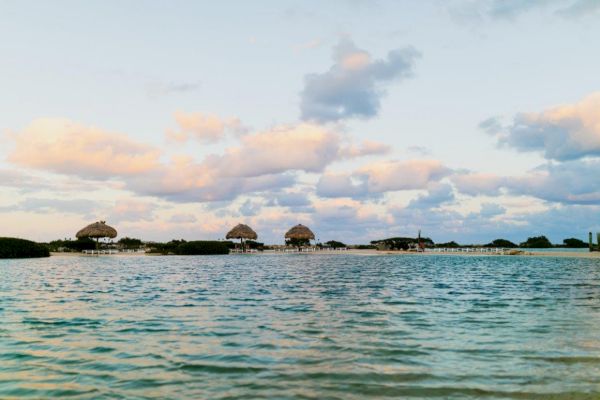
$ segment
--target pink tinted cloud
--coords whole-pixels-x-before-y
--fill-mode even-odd
[[[78,124],[66,119],[43,118],[35,120],[22,131],[11,135],[14,139],[15,145],[13,152],[9,155],[8,160],[20,166],[67,174],[96,178],[107,178],[117,176],[129,176],[148,172],[158,168],[160,152],[157,148],[137,142],[122,134],[107,132],[98,128]]]
[[[344,158],[354,158],[366,156],[377,155],[384,155],[390,153],[392,149],[390,145],[370,140],[364,140],[358,145],[351,144],[345,147],[340,150],[340,156]]]
[[[246,129],[242,125],[238,118],[221,118],[215,115],[198,112],[187,113],[182,111],[178,111],[174,113],[174,117],[178,126],[177,130],[167,130],[167,137],[172,140],[180,142],[184,142],[193,139],[207,143],[211,143],[219,141],[223,139],[227,133],[233,133],[237,134],[244,133]]]
[[[271,130],[243,137],[240,146],[229,148],[224,155],[208,157],[204,163],[208,168],[220,170],[226,176],[250,177],[296,170],[302,170],[308,172],[319,172],[326,166],[339,158],[340,148],[342,139],[340,135],[317,125],[309,124],[301,124],[293,126],[282,126],[276,127]]]
[[[175,214],[170,217],[168,221],[168,222],[176,224],[184,224],[193,223],[197,222],[197,219],[195,215],[187,213],[183,213],[185,214]]]
[[[426,160],[415,159],[402,161],[396,160],[378,161],[362,167],[352,173],[324,173],[317,184],[317,192],[320,196],[332,198],[337,197],[366,198],[379,195],[386,192],[409,190],[426,189],[431,182],[437,182],[450,174],[451,170],[436,160]]]
[[[437,181],[450,174],[451,170],[443,165],[439,160],[422,160],[416,159],[414,160],[399,161],[397,160],[376,162],[366,166],[358,170],[357,175],[361,175],[366,177],[368,182],[368,188],[370,192],[380,193],[390,191],[422,189],[427,187],[428,183],[432,181]]]
[[[473,196],[482,195],[494,196],[499,195],[502,187],[506,184],[507,178],[488,173],[484,173],[470,172],[471,173],[456,174],[451,177],[452,182],[461,193]]]
[[[152,202],[130,198],[124,198],[116,201],[114,206],[110,213],[109,220],[116,222],[127,221],[137,221],[141,220],[152,221],[154,218],[154,211],[158,208],[156,204]]]
[[[296,181],[295,172],[300,171],[319,173],[331,163],[341,160],[385,153],[390,149],[381,143],[366,141],[354,146],[349,137],[319,125],[307,123],[296,125],[279,126],[269,130],[242,137],[237,145],[228,148],[221,154],[210,155],[199,161],[188,155],[172,156],[169,161],[160,160],[167,155],[155,147],[135,141],[125,135],[108,132],[94,127],[89,127],[64,119],[41,119],[33,121],[25,130],[12,135],[16,146],[8,159],[15,164],[43,171],[74,175],[89,179],[105,179],[115,178],[123,184],[123,188],[144,195],[152,195],[182,202],[231,200],[242,194],[268,190],[280,190],[294,185]],[[181,122],[189,129],[199,120],[193,119]],[[223,125],[213,120],[215,131],[219,131]]]
[[[502,127],[498,121],[494,119],[485,120],[480,126],[497,137],[499,144],[511,147],[523,152],[541,152],[545,158],[562,161],[578,159],[589,157],[600,157],[600,92],[596,92],[573,104],[568,104],[550,108],[538,113],[520,113],[515,116],[512,124],[507,127]]]

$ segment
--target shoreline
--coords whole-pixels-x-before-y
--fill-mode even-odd
[[[447,256],[464,256],[468,257],[477,256],[488,257],[492,256],[515,257],[536,257],[573,258],[600,259],[600,252],[587,252],[551,251],[546,252],[542,251],[533,251],[519,250],[519,254],[502,254],[490,253],[468,252],[434,252],[430,251],[421,253],[409,251],[395,250],[350,249],[342,251],[328,250],[324,250],[312,252],[287,252],[267,251],[263,252],[242,254],[238,253],[232,253],[228,255],[258,256],[265,255],[347,255],[374,256],[397,255],[430,256],[434,256],[438,255]],[[156,253],[125,253],[93,255],[71,252],[51,252],[50,255],[54,257],[105,257],[109,256],[126,257],[163,256],[162,254]]]

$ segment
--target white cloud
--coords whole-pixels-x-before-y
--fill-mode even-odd
[[[499,145],[510,147],[522,152],[541,152],[545,158],[562,161],[588,157],[595,157],[600,156],[600,93],[595,93],[574,104],[558,106],[539,113],[521,113],[516,115],[512,123],[508,126],[503,128],[498,122],[492,119],[484,121],[481,126],[489,132],[497,137]]]
[[[324,197],[343,197],[362,198],[376,196],[386,192],[422,189],[426,189],[431,182],[436,182],[450,174],[451,170],[436,160],[391,160],[387,161],[380,161],[369,164],[358,169],[351,174],[342,174],[326,173],[322,175],[317,185],[317,195]]]
[[[375,116],[378,112],[380,107],[380,98],[384,95],[383,86],[389,82],[412,76],[415,60],[421,56],[414,48],[410,47],[390,51],[385,59],[374,60],[368,52],[358,48],[350,39],[346,38],[341,40],[334,49],[334,64],[327,72],[310,74],[305,76],[304,88],[301,94],[301,116],[303,120],[326,122],[355,117],[367,118]]]
[[[142,220],[147,221],[152,221],[155,217],[154,212],[159,208],[154,202],[130,198],[123,198],[117,200],[109,213],[107,220],[115,222],[132,221],[138,221]]]
[[[167,130],[167,137],[172,140],[180,142],[184,142],[193,139],[206,143],[212,143],[217,142],[225,138],[226,134],[230,133],[239,135],[247,132],[247,128],[243,126],[238,118],[226,118],[224,119],[214,115],[197,112],[189,113],[178,111],[173,114],[178,126],[176,130]]]
[[[81,215],[86,217],[90,217],[102,206],[99,202],[87,199],[72,199],[46,198],[28,197],[12,205],[0,207],[0,212],[15,212],[19,211],[42,214],[72,214]]]
[[[600,160],[595,159],[591,160],[577,160],[560,163],[550,163],[542,165],[521,175],[509,177],[503,177],[490,174],[473,173],[455,174],[450,178],[459,192],[465,194],[473,196],[481,195],[490,196],[497,196],[503,193],[515,196],[531,196],[546,201],[564,204],[587,204],[591,205],[600,204],[600,180],[595,176],[600,168]]]
[[[437,181],[449,174],[451,170],[443,165],[440,161],[434,160],[408,160],[406,161],[386,161],[373,163],[359,169],[356,174],[366,178],[368,188],[371,193],[379,193],[391,191],[421,189],[426,188],[430,181]]]
[[[137,142],[122,134],[106,132],[98,128],[81,125],[65,119],[44,118],[35,120],[22,131],[11,135],[15,143],[15,148],[8,158],[9,161],[24,167],[90,178],[104,179],[117,176],[129,176],[150,172],[158,167],[160,151],[155,147]]]
[[[418,196],[409,203],[408,208],[414,208],[425,209],[436,208],[440,206],[454,201],[455,199],[454,191],[451,185],[446,183],[434,182],[430,183],[426,194]]]
[[[340,147],[342,139],[340,135],[316,125],[308,124],[301,124],[294,126],[281,126],[252,135],[248,135],[242,138],[239,146],[228,148],[224,154],[220,156],[215,155],[207,158],[204,163],[207,167],[221,171],[222,176],[252,177],[289,171],[300,170],[308,172],[318,172],[339,158]]]
[[[391,146],[383,143],[377,142],[370,140],[364,140],[358,145],[354,145],[352,144],[345,147],[342,147],[339,154],[341,158],[354,158],[366,156],[377,155],[383,155],[387,154],[391,152]]]
[[[502,188],[506,183],[506,178],[498,176],[494,174],[486,173],[469,172],[467,173],[457,173],[452,175],[450,179],[461,193],[473,196],[482,195],[494,196],[499,195]]]
[[[195,215],[191,214],[173,214],[168,220],[168,222],[176,224],[186,224],[193,223],[197,222],[197,219]]]
[[[575,18],[596,15],[600,12],[600,3],[596,0],[479,0],[466,2],[462,1],[456,2],[449,2],[450,6],[450,12],[459,22],[472,21],[482,21],[486,19],[505,21],[512,21],[524,14],[535,12],[548,12],[552,15],[569,18]]]

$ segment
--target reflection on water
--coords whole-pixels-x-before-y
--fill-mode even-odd
[[[53,257],[49,259],[0,261],[0,398],[24,397],[37,398],[76,396],[80,398],[338,398],[342,399],[395,398],[600,399],[600,260],[520,257],[395,256],[307,255],[241,256],[207,257]]]

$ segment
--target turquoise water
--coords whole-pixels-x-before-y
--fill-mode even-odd
[[[579,253],[589,253],[589,248],[519,248],[519,250],[534,252],[558,252]]]
[[[302,399],[434,398],[441,399],[600,399],[600,260],[539,257],[295,255],[175,257],[57,257],[35,260],[0,260],[0,398],[130,398],[137,399],[180,398],[237,399],[257,398]]]

